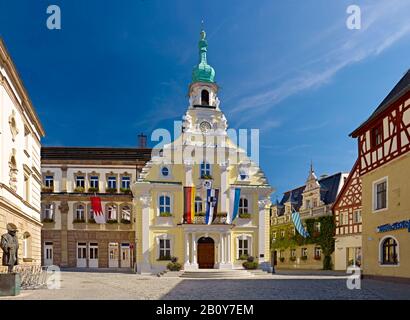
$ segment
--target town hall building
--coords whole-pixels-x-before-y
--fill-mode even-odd
[[[220,107],[214,69],[207,62],[207,45],[206,34],[202,30],[199,45],[200,62],[194,68],[189,89],[189,106],[183,118],[182,134],[171,143],[163,146],[142,169],[137,181],[132,187],[134,198],[137,273],[152,273],[164,270],[172,257],[177,257],[183,265],[184,270],[194,270],[203,268],[230,269],[241,267],[244,259],[251,256],[258,262],[260,268],[266,269],[270,266],[269,223],[270,195],[273,190],[260,168],[227,135],[227,120]]]

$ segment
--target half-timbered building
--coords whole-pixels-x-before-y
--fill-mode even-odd
[[[333,206],[333,212],[335,220],[335,270],[346,270],[347,266],[355,265],[360,267],[362,262],[362,220],[361,216],[362,204],[362,186],[359,171],[359,162],[356,161],[340,193],[339,193]]]
[[[410,154],[410,69],[396,85],[369,118],[350,135],[358,140],[358,171],[362,182],[363,228],[362,232],[363,240],[363,273],[369,275],[403,277],[410,277],[410,252],[407,247],[410,243]]]

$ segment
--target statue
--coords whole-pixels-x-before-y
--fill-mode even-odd
[[[16,233],[18,232],[17,228],[13,223],[7,224],[7,229],[8,233],[1,235],[1,242],[0,246],[3,251],[3,257],[2,262],[3,266],[8,266],[8,272],[12,274],[13,267],[18,264],[18,241]]]

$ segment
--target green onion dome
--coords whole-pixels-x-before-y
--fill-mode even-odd
[[[200,61],[198,65],[194,66],[192,74],[192,82],[207,82],[214,83],[215,72],[213,68],[207,63],[207,56],[206,58],[207,49],[208,43],[207,45],[206,35],[205,31],[202,30],[200,34],[200,40],[198,46],[199,47]]]

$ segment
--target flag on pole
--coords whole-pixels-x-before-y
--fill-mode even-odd
[[[309,237],[309,233],[305,229],[301,221],[300,215],[298,212],[294,211],[292,213],[292,220],[295,227],[298,232],[301,236],[305,238]]]
[[[239,188],[235,188],[230,190],[229,205],[229,210],[227,222],[229,224],[231,224],[237,216],[239,207],[240,193],[241,189]]]
[[[219,190],[217,189],[209,189],[207,190],[206,207],[206,212],[205,221],[207,225],[210,225],[216,218],[216,213],[218,204],[218,200]]]
[[[99,224],[105,224],[106,220],[102,209],[100,197],[92,196],[91,198],[90,196],[91,203],[91,207],[93,211],[95,221]]]
[[[195,210],[195,187],[184,187],[184,221],[189,224],[193,223]]]

